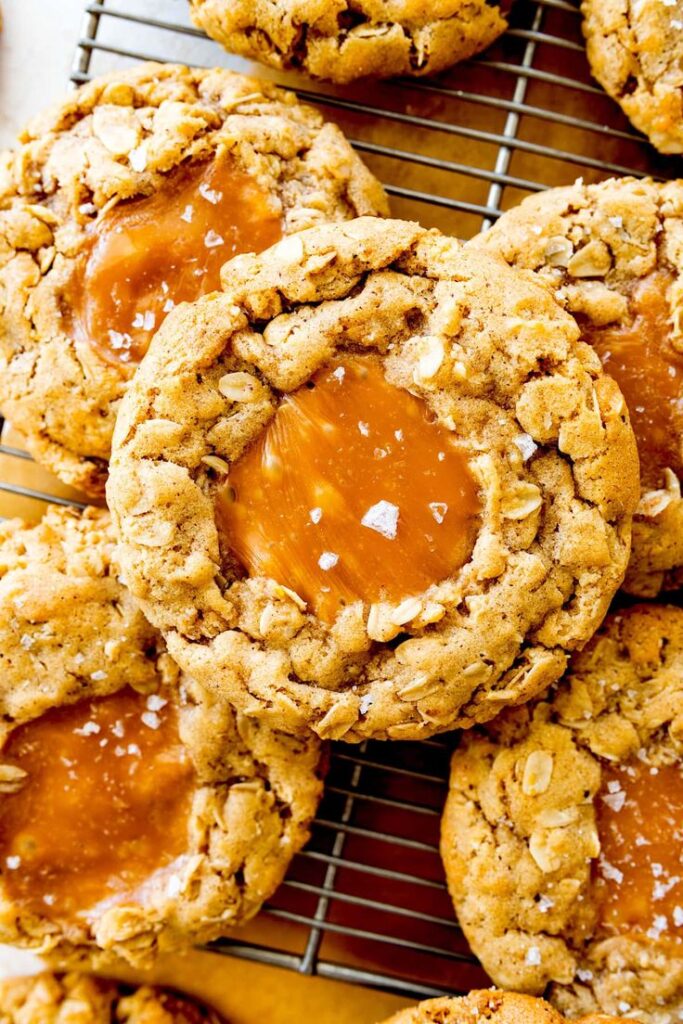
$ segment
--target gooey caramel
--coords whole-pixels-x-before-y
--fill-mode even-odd
[[[624,765],[610,765],[604,768],[602,788],[597,800],[598,822],[601,850],[596,872],[596,889],[599,905],[601,932],[611,935],[626,935],[657,942],[683,942],[683,773],[679,764],[655,768],[636,760]]]
[[[324,621],[331,622],[344,604],[360,600],[398,602],[449,576],[469,558],[475,538],[478,503],[477,490],[464,453],[447,430],[429,419],[426,405],[406,391],[388,384],[378,359],[360,357],[334,364],[318,372],[305,386],[285,397],[265,431],[232,468],[218,499],[218,515],[228,546],[250,575],[271,577],[296,591]]]
[[[21,909],[55,920],[75,920],[103,901],[124,898],[187,850],[188,822],[195,779],[191,762],[179,739],[176,711],[161,695],[146,697],[128,688],[113,695],[52,710],[12,731],[2,751],[3,763],[13,764],[28,774],[17,793],[0,794],[0,871],[7,893]]]
[[[674,277],[668,272],[658,271],[640,280],[633,289],[629,299],[633,318],[631,324],[590,330],[584,337],[596,350],[606,371],[615,378],[625,397],[638,446],[643,484],[656,489],[663,485],[662,472],[667,466],[679,476],[683,475],[683,356],[674,349],[671,343],[670,310],[666,295]]]
[[[212,160],[182,164],[168,174],[162,186],[153,194],[121,202],[98,219],[90,230],[86,251],[77,266],[69,294],[75,337],[89,341],[101,357],[114,364],[136,363],[144,356],[152,337],[172,307],[183,301],[192,301],[220,287],[220,269],[227,260],[240,253],[263,250],[281,238],[281,223],[264,191],[254,178],[240,170],[225,152]]]

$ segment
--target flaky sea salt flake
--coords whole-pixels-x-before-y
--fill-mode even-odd
[[[396,538],[400,509],[389,501],[381,500],[367,510],[361,521],[362,525],[377,532],[386,538],[392,540]]]
[[[318,565],[324,571],[328,571],[336,566],[339,560],[339,556],[335,552],[324,551],[320,556],[318,560]]]

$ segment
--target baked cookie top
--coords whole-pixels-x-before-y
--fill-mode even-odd
[[[442,832],[442,856],[460,925],[495,983],[539,995],[550,982],[549,999],[570,1017],[600,1011],[664,1024],[683,1011],[683,882],[680,869],[683,844],[683,784],[681,732],[683,717],[683,608],[643,604],[611,615],[591,643],[573,659],[567,676],[544,698],[504,714],[484,729],[465,734],[454,758]]]
[[[132,1024],[224,1024],[216,1012],[202,1005],[190,997],[170,990],[150,986],[134,987],[117,982],[77,973],[61,975],[45,972],[37,976],[11,979],[0,982],[0,1024]]]
[[[27,527],[17,520],[0,524],[0,705],[3,727],[0,773],[0,939],[64,957],[86,955],[95,966],[120,956],[135,964],[147,962],[158,952],[213,938],[253,915],[279,884],[291,858],[303,844],[321,792],[319,744],[314,737],[293,738],[233,712],[226,702],[182,675],[121,584],[109,513],[91,509],[82,515],[53,507],[38,526]]]
[[[338,128],[290,94],[265,83],[221,69],[198,70],[176,65],[147,64],[91,81],[27,127],[14,150],[0,159],[0,409],[26,435],[31,452],[65,481],[98,496],[103,493],[113,425],[121,396],[153,332],[176,302],[195,298],[218,287],[220,265],[236,253],[263,249],[282,236],[321,222],[388,212],[384,191],[353,151]]]
[[[238,257],[224,268],[224,291],[173,311],[159,331],[120,409],[107,496],[117,525],[124,576],[146,613],[167,635],[170,651],[194,677],[226,694],[242,710],[290,728],[312,727],[320,736],[357,741],[364,737],[417,738],[490,718],[505,704],[525,701],[562,674],[568,650],[585,643],[603,617],[628,559],[631,513],[638,495],[636,450],[623,398],[588,346],[577,343],[577,324],[532,277],[412,223],[367,218],[301,233],[260,255]]]
[[[583,26],[592,73],[609,95],[617,101],[633,125],[647,136],[652,144],[662,153],[683,153],[683,100],[681,95],[683,48],[681,29],[683,22],[683,0],[647,0],[637,4],[627,0],[582,0]]]
[[[462,997],[444,997],[428,1000],[395,1015],[385,1024],[485,1024],[564,1024],[565,1019],[549,1004],[541,999],[522,994],[492,989],[473,991]],[[619,1018],[592,1015],[581,1018],[581,1024],[609,1024]]]
[[[368,76],[383,78],[398,75],[427,75],[436,73],[485,49],[506,29],[510,0],[433,0],[427,5],[419,0],[268,0],[191,0],[191,11],[194,22],[228,50],[279,69],[298,69],[318,78],[344,83]]]
[[[532,196],[501,217],[495,226],[470,244],[502,256],[509,264],[536,271],[551,288],[562,305],[577,317],[585,341],[594,346],[606,370],[616,378],[626,398],[638,444],[641,468],[641,496],[634,521],[632,554],[624,588],[638,596],[654,596],[661,590],[680,586],[683,561],[683,501],[680,496],[683,473],[683,183],[659,183],[629,179],[614,179],[595,185],[576,184]]]

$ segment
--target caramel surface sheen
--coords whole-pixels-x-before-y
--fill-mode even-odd
[[[285,397],[265,431],[233,467],[218,500],[219,519],[229,547],[251,576],[268,576],[296,591],[324,621],[331,622],[343,605],[357,600],[398,602],[453,574],[469,558],[475,538],[478,504],[477,489],[463,453],[448,430],[429,420],[426,404],[387,382],[378,359],[359,357],[321,369],[304,387]]]
[[[597,888],[599,897],[601,930],[609,934],[626,934],[661,942],[681,942],[683,938],[683,773],[679,764],[654,769],[638,760],[625,765],[610,765],[604,768],[602,788],[597,801],[598,826],[602,849],[597,868]]]
[[[229,155],[223,154],[209,161],[182,164],[168,174],[162,186],[152,195],[121,202],[94,223],[84,258],[79,263],[73,283],[72,303],[75,335],[90,342],[105,360],[115,363],[137,363],[145,353],[152,337],[174,304],[193,300],[220,287],[220,267],[237,253],[263,250],[281,238],[281,223],[268,196],[255,179],[237,168]]]
[[[683,356],[673,348],[670,338],[670,309],[666,294],[673,280],[668,272],[658,271],[640,280],[631,292],[630,303],[633,319],[630,325],[607,327],[588,332],[586,339],[596,350],[606,371],[615,378],[625,397],[638,445],[643,483],[648,487],[657,488],[663,486],[662,471],[668,467],[679,476],[683,475]]]
[[[0,869],[7,894],[23,909],[54,920],[69,920],[83,915],[102,900],[125,898],[157,871],[187,851],[188,824],[194,781],[192,764],[178,737],[176,710],[157,696],[147,698],[128,688],[111,696],[53,710],[11,732],[3,751],[3,762],[18,766],[29,774],[17,793],[0,794]]]

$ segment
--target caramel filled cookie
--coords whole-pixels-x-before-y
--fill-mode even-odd
[[[52,508],[39,525],[30,529],[17,520],[0,524],[0,710],[2,718],[0,765],[0,940],[64,956],[85,954],[97,966],[117,956],[140,965],[159,952],[214,938],[253,915],[280,882],[292,856],[304,843],[321,791],[317,740],[295,739],[234,713],[223,699],[208,694],[180,672],[121,584],[108,512],[91,510],[83,514]]]
[[[12,979],[0,982],[0,1024],[224,1024],[223,1019],[214,1011],[202,1005],[190,997],[167,989],[147,986],[136,987],[75,973],[56,975],[47,972],[34,977]]]
[[[237,253],[262,250],[283,236],[320,222],[388,212],[383,189],[356,156],[336,126],[325,124],[318,113],[272,85],[219,69],[202,70],[173,65],[149,64],[94,80],[34,122],[20,136],[16,150],[0,160],[0,409],[26,437],[31,452],[66,482],[97,496],[103,493],[114,420],[121,397],[155,330],[174,305],[218,289],[220,265]]]
[[[320,736],[357,741],[365,737],[418,738],[490,718],[504,705],[524,702],[562,674],[568,650],[585,644],[601,620],[628,561],[631,515],[638,493],[636,449],[623,398],[589,346],[577,343],[578,328],[545,288],[499,261],[413,223],[367,219],[303,232],[260,255],[239,257],[223,268],[224,291],[173,311],[157,335],[120,409],[108,495],[118,528],[124,576],[149,617],[167,634],[169,649],[193,677],[227,695],[243,712],[289,728],[313,728]]]
[[[639,596],[654,596],[661,590],[681,586],[683,562],[683,502],[680,495],[683,472],[683,186],[679,181],[665,184],[616,178],[601,184],[553,189],[530,198],[501,217],[497,224],[470,244],[500,254],[509,264],[536,271],[553,290],[560,303],[577,317],[583,339],[595,349],[606,371],[616,379],[626,399],[638,445],[641,471],[641,495],[633,526],[633,549],[624,589]]]
[[[644,133],[661,153],[683,153],[683,97],[681,91],[683,84],[683,0],[643,0],[637,3],[632,0],[583,0],[581,7],[589,61],[594,76],[603,87],[619,104],[636,129]]]
[[[683,774],[681,736],[683,717],[683,609],[645,604],[610,616],[592,642],[573,659],[567,676],[545,698],[504,714],[485,728],[465,734],[453,758],[450,788],[443,821],[442,854],[450,889],[463,931],[495,983],[539,995],[549,987],[549,1000],[570,1017],[596,1012],[626,1015],[653,1023],[676,1019],[683,1011]]]
[[[471,991],[464,997],[443,997],[425,1001],[412,1008],[401,1011],[384,1024],[485,1024],[565,1024],[565,1019],[553,1007],[543,1000],[525,995],[491,989],[487,990]],[[619,1018],[589,1015],[582,1018],[578,1024],[609,1024]]]
[[[302,70],[315,77],[343,84],[367,76],[382,78],[398,75],[428,75],[436,73],[485,49],[506,29],[511,0],[433,0],[428,4],[418,0],[269,0],[191,0],[191,14],[195,23],[228,50],[279,69]]]

